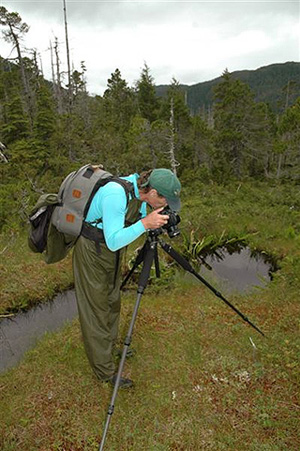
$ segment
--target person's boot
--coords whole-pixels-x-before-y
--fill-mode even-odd
[[[127,349],[126,358],[130,358],[134,356],[136,354],[136,350],[132,348],[129,348]],[[117,348],[116,350],[115,348],[114,355],[115,357],[120,358],[122,357],[123,349]]]
[[[133,382],[131,379],[123,378],[121,376],[119,384],[119,388],[129,388],[133,387]],[[116,383],[117,378],[117,374],[115,374],[109,379],[105,382],[108,382],[114,387]]]

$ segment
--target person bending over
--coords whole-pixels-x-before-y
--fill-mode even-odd
[[[75,245],[73,255],[73,266],[75,289],[81,329],[86,353],[90,364],[98,379],[110,382],[113,386],[116,380],[115,367],[113,357],[114,347],[117,340],[120,311],[120,288],[121,282],[120,265],[122,249],[138,238],[148,230],[160,228],[167,223],[169,216],[160,213],[167,205],[174,211],[178,211],[180,207],[180,182],[173,172],[167,169],[161,168],[145,172],[140,175],[136,173],[120,179],[131,183],[132,189],[128,196],[123,186],[115,181],[109,182],[95,193],[87,214],[81,235]],[[129,379],[121,378],[120,387],[130,387],[134,383]],[[146,210],[147,205],[154,209],[149,215]]]

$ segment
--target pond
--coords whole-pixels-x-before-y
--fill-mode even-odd
[[[25,313],[18,314],[12,318],[2,319],[0,326],[0,352],[1,356],[0,367],[0,373],[14,366],[21,360],[26,351],[34,347],[39,339],[47,332],[57,331],[67,322],[72,320],[78,315],[74,290],[70,290],[55,297],[52,301],[38,306]],[[205,265],[201,265],[200,274],[212,284],[216,283],[218,289],[227,294],[234,292],[247,293],[258,287],[264,287],[271,279],[271,272],[275,269],[266,256],[261,254],[255,255],[247,248],[242,248],[235,252],[230,252],[223,247],[212,255],[205,257]]]
[[[224,290],[227,294],[236,292],[245,294],[251,292],[260,287],[265,287],[272,279],[272,274],[276,269],[275,265],[266,254],[258,253],[254,253],[247,247],[241,248],[233,252],[224,247],[219,249],[212,254],[205,257],[203,266],[201,265],[200,273],[205,279],[206,275],[212,283],[213,279],[217,284],[219,289]]]

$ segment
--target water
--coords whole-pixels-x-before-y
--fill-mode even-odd
[[[39,339],[47,332],[55,331],[59,329],[68,321],[70,321],[78,315],[74,291],[68,291],[55,297],[52,301],[32,309],[26,313],[21,313],[10,319],[2,319],[0,326],[0,354],[1,356],[0,367],[1,372],[16,365],[21,359],[26,351],[34,347]],[[211,267],[211,271],[202,265],[199,273],[214,285],[215,281],[218,289],[225,293],[239,292],[242,293],[249,292],[256,287],[264,287],[270,280],[270,272],[272,268],[271,264],[263,260],[263,256],[253,257],[249,248],[244,248],[236,252],[230,253],[225,249],[218,249],[217,255],[205,257],[205,262]]]
[[[262,254],[254,256],[249,248],[245,247],[234,253],[230,253],[224,248],[219,249],[215,254],[205,258],[206,263],[210,269],[202,265],[200,273],[203,277],[209,277],[210,280],[215,280],[219,287],[228,293],[249,293],[253,291],[258,287],[265,287],[271,279],[271,273],[274,269],[270,262],[266,261]]]
[[[38,306],[25,313],[18,314],[14,317],[1,320],[0,328],[0,373],[5,370],[14,366],[19,362],[26,351],[34,347],[39,339],[46,333],[58,330],[68,321],[70,321],[78,315],[77,307],[75,297],[75,292],[70,290],[62,294],[57,295],[52,301]]]

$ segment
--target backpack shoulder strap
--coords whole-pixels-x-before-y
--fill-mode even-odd
[[[113,181],[119,184],[124,188],[126,196],[127,202],[127,207],[128,205],[129,200],[129,196],[130,194],[132,198],[136,198],[134,188],[134,186],[132,182],[120,178],[115,176],[109,181]]]
[[[85,218],[86,216],[89,208],[92,201],[94,195],[99,188],[105,185],[109,182],[115,182],[121,185],[123,188],[125,192],[126,196],[126,208],[128,207],[129,199],[130,201],[129,197],[131,194],[133,200],[136,197],[133,183],[116,176],[113,176],[108,178],[100,180],[99,181],[96,185],[92,195],[89,202],[86,207],[85,214]],[[94,225],[100,224],[102,222],[102,218],[99,218],[89,223],[89,224]]]

